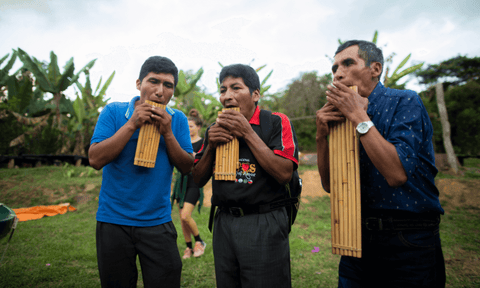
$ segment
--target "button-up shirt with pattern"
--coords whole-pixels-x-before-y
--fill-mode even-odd
[[[362,200],[363,207],[367,209],[383,209],[400,211],[401,210],[419,213],[430,212],[445,213],[439,202],[439,192],[435,185],[434,179],[438,171],[435,166],[435,160],[432,140],[433,128],[425,107],[419,96],[414,91],[390,89],[385,87],[379,82],[368,98],[369,102],[367,113],[377,129],[384,138],[395,146],[399,157],[408,178],[405,184],[396,188],[390,187],[385,179],[371,161],[367,155],[362,145],[360,145]]]

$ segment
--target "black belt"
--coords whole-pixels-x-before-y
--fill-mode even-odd
[[[236,217],[241,217],[250,214],[260,214],[265,213],[279,209],[283,207],[294,205],[298,202],[298,198],[286,198],[288,199],[283,199],[272,202],[267,204],[236,207],[222,206],[217,206],[221,211],[229,213]]]
[[[259,205],[249,206],[235,207],[219,206],[218,208],[220,211],[228,213],[235,217],[242,217],[246,215],[253,214],[260,214],[269,212],[277,209],[282,207],[279,207],[275,209],[271,209],[270,204],[265,204],[267,205]]]
[[[438,227],[440,222],[440,215],[433,217],[423,218],[419,214],[419,217],[414,219],[399,219],[391,217],[366,217],[362,219],[362,223],[365,229],[371,231],[390,231],[413,230],[425,230],[434,229]]]

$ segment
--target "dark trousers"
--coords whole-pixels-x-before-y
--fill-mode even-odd
[[[141,267],[144,285],[146,287],[180,287],[180,281],[182,264],[176,242],[177,238],[177,232],[172,222],[152,227],[142,227],[124,226],[101,222],[97,222],[96,233],[96,237],[97,257],[101,283],[102,287],[136,287],[138,275],[136,260],[138,254]]]
[[[285,208],[261,214],[251,214],[241,217],[235,217],[226,212],[218,211],[216,215],[213,233],[213,248],[215,265],[217,288],[252,287],[266,288],[271,287],[279,288],[291,287],[290,256],[288,233],[288,219]]]
[[[392,231],[388,232],[363,230],[362,245],[363,255],[360,259],[346,256],[342,256],[339,268],[339,287],[345,288],[370,287],[406,287],[410,288],[417,287],[445,287],[445,266],[438,228],[426,230]]]

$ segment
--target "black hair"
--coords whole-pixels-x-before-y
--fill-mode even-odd
[[[367,67],[371,67],[370,66],[372,62],[379,62],[382,66],[382,71],[380,71],[380,75],[378,77],[379,80],[383,70],[384,61],[383,54],[382,49],[380,49],[372,42],[361,40],[349,40],[339,46],[334,54],[336,55],[345,49],[351,46],[358,45],[359,48],[358,53],[359,57],[364,60]]]
[[[219,82],[222,83],[225,78],[229,77],[238,78],[242,78],[245,84],[249,89],[251,95],[256,89],[260,90],[260,82],[259,77],[256,71],[251,67],[247,65],[241,64],[233,64],[228,66],[223,67],[220,73],[219,78]]]
[[[202,126],[203,124],[203,122],[198,111],[198,110],[193,108],[193,109],[190,110],[189,113],[188,121],[194,121],[195,125],[198,126]]]
[[[166,57],[158,56],[151,56],[145,61],[141,67],[139,78],[140,81],[143,81],[143,78],[151,72],[157,73],[161,73],[172,74],[174,78],[174,87],[176,87],[178,80],[178,70],[174,63],[170,59]]]

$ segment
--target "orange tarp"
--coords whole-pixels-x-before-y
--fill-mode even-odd
[[[24,221],[33,220],[39,219],[45,216],[54,216],[58,214],[64,214],[68,211],[76,211],[76,209],[68,203],[61,203],[63,204],[44,206],[37,206],[25,208],[12,209],[16,214],[17,217],[20,222]]]

